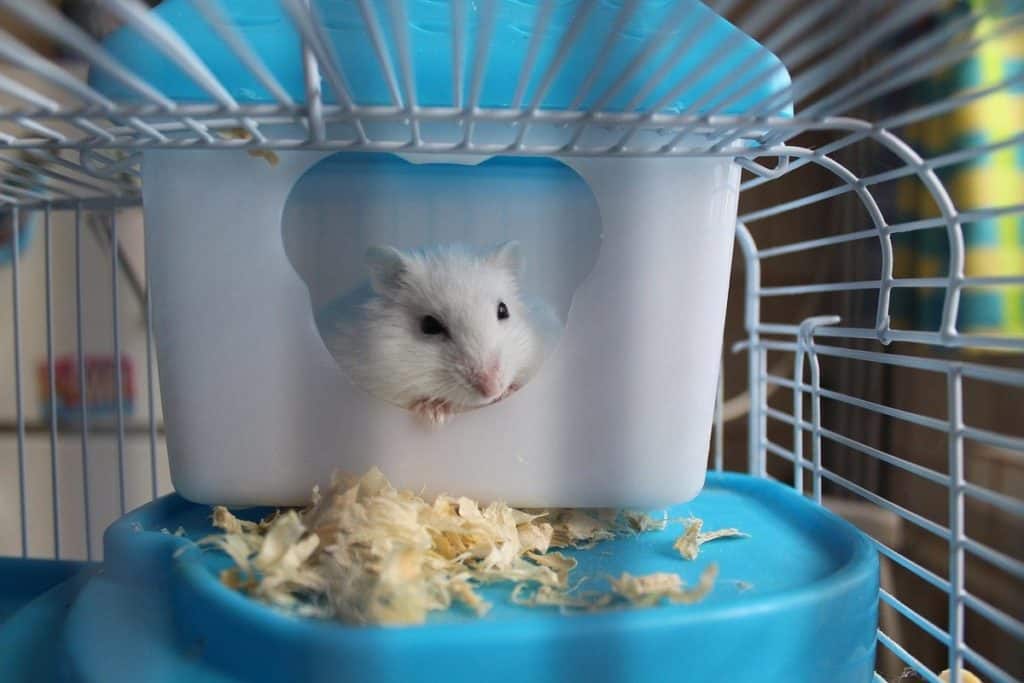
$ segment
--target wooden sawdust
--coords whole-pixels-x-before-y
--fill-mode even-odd
[[[570,578],[578,563],[558,549],[590,547],[621,536],[663,530],[668,522],[641,513],[606,510],[519,510],[498,502],[483,506],[468,498],[442,495],[431,501],[391,486],[376,468],[358,479],[335,476],[325,493],[314,488],[313,503],[305,509],[280,511],[260,522],[241,520],[223,507],[214,508],[212,524],[222,532],[202,539],[199,544],[216,547],[230,557],[234,565],[220,573],[223,584],[279,608],[302,615],[336,619],[353,624],[422,624],[430,613],[459,605],[481,617],[492,607],[478,592],[481,586],[497,582],[513,582],[512,601],[523,606],[594,610],[626,605],[651,606],[664,602],[689,603],[705,598],[714,585],[718,566],[710,565],[693,588],[687,588],[678,575],[669,572],[640,576],[625,574],[609,580],[610,590],[581,592]]]

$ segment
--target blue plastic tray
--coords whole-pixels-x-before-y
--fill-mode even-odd
[[[83,562],[30,559],[0,558],[0,626],[23,607],[48,590],[72,578],[91,565]]]
[[[209,509],[169,495],[126,516],[109,528],[105,537],[105,565],[58,586],[21,610],[0,631],[0,669],[3,681],[185,681],[204,683],[232,681],[521,681],[525,680],[793,682],[866,683],[872,679],[877,616],[878,560],[872,545],[856,529],[780,484],[739,475],[713,474],[698,499],[669,511],[672,516],[697,515],[708,529],[736,526],[751,536],[705,544],[697,561],[685,562],[671,546],[681,527],[601,544],[590,551],[576,551],[579,577],[676,570],[691,585],[710,561],[720,564],[720,577],[712,593],[700,604],[563,616],[555,610],[522,608],[507,603],[508,586],[495,586],[485,592],[496,607],[482,620],[456,609],[439,615],[424,626],[359,628],[286,616],[222,586],[215,576],[227,558],[158,530],[183,526],[192,540],[209,533]]]

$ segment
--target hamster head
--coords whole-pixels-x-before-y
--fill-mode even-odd
[[[445,401],[456,408],[466,409],[491,403],[502,397],[534,361],[538,346],[518,292],[518,280],[522,264],[521,250],[517,242],[510,242],[480,256],[460,246],[447,246],[407,253],[391,247],[371,247],[367,254],[372,286],[379,298],[374,304],[379,323],[387,331],[381,347],[388,354],[394,375],[387,383],[401,382],[401,401],[428,399]]]

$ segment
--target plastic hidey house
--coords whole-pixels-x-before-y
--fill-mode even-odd
[[[789,84],[785,69],[773,55],[699,2],[443,2],[367,3],[315,0],[308,15],[286,2],[220,0],[219,25],[184,0],[167,0],[153,12],[183,39],[224,91],[216,96],[131,28],[114,34],[105,45],[115,57],[177,104],[266,104],[260,127],[276,145],[276,165],[238,148],[203,149],[180,142],[197,136],[187,128],[143,152],[143,192],[155,333],[172,476],[177,491],[194,502],[285,505],[307,500],[311,486],[337,470],[358,473],[376,465],[398,486],[538,506],[660,505],[690,499],[703,485],[720,358],[740,173],[730,154],[672,155],[670,149],[715,141],[700,125],[659,127],[657,115],[708,113],[733,91],[720,77],[742,63],[761,81],[716,113],[745,114]],[[525,265],[519,281],[524,294],[547,303],[564,328],[533,381],[496,405],[458,415],[440,429],[426,429],[406,410],[378,399],[354,384],[325,347],[325,312],[367,280],[365,250],[376,243],[411,248],[454,242],[485,248],[509,239],[521,242]],[[270,92],[224,35],[241,39],[283,92]],[[91,84],[119,103],[139,97],[115,79],[96,71]],[[626,122],[597,112],[652,115],[630,133]],[[295,115],[318,89],[324,95],[303,126]],[[289,115],[273,117],[282,100],[294,107]],[[790,115],[787,103],[773,114]]]

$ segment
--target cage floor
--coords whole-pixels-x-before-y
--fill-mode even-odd
[[[705,530],[735,526],[751,536],[705,543],[696,561],[683,561],[671,546],[682,527],[602,543],[591,549],[572,552],[580,564],[572,576],[594,576],[587,588],[599,588],[608,574],[674,571],[691,586],[708,563],[717,562],[721,571],[713,592],[699,604],[566,615],[554,609],[518,607],[507,602],[510,585],[496,585],[483,591],[495,608],[482,620],[455,609],[414,627],[354,627],[287,616],[221,586],[216,575],[227,559],[190,542],[210,533],[209,509],[170,495],[130,513],[109,528],[105,537],[105,563],[53,588],[20,610],[0,630],[0,668],[6,681],[187,681],[206,683],[231,681],[424,680],[469,681],[571,680],[822,681],[863,683],[872,679],[877,611],[878,559],[869,541],[850,525],[782,485],[741,475],[711,474],[700,497],[670,510],[670,517],[696,516],[704,520]],[[184,539],[160,531],[184,527]]]

